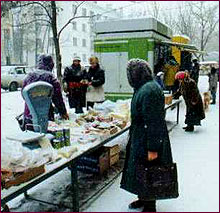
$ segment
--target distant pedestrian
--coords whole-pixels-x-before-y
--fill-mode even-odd
[[[92,109],[95,103],[100,103],[104,102],[105,98],[104,94],[104,90],[103,86],[105,82],[105,72],[100,66],[99,61],[97,57],[93,56],[94,57],[90,57],[89,60],[90,66],[88,72],[88,79],[89,85],[87,89],[86,98],[87,102],[87,106],[88,110],[90,106]]]
[[[88,84],[87,77],[87,72],[85,68],[80,64],[81,60],[78,56],[77,56],[73,58],[73,64],[70,66],[65,68],[64,72],[64,76],[63,80],[64,84],[64,90],[67,92],[68,96],[69,104],[70,108],[75,108],[75,112],[78,113],[83,113],[83,109],[86,105],[86,100],[87,82]]]
[[[133,209],[137,208],[144,207],[143,212],[156,212],[156,200],[154,200],[141,196],[142,192],[142,186],[139,181],[140,181],[137,170],[140,165],[155,163],[155,165],[167,164],[172,163],[172,156],[169,137],[165,117],[165,100],[163,92],[159,85],[153,80],[152,72],[147,62],[141,59],[132,59],[128,62],[127,69],[127,73],[129,84],[134,88],[134,92],[131,104],[131,124],[129,132],[129,140],[126,149],[126,156],[121,183],[121,187],[127,191],[137,195],[138,199],[130,204],[129,208]]]
[[[191,62],[193,62],[193,66],[191,71],[190,74],[190,78],[192,78],[196,83],[198,86],[199,74],[200,67],[197,59],[195,59]]]
[[[209,89],[211,93],[212,97],[212,101],[211,104],[216,104],[216,96],[218,81],[218,74],[216,68],[212,67],[211,70],[211,71],[208,76],[209,78]]]
[[[155,78],[156,82],[159,84],[162,89],[165,89],[164,82],[163,84],[164,77],[164,73],[162,72],[158,72]]]
[[[201,119],[202,121],[205,117],[205,116],[202,99],[199,90],[195,81],[189,77],[189,76],[188,72],[184,72],[182,71],[177,73],[175,78],[179,80],[180,84],[180,87],[178,91],[173,95],[175,99],[180,97],[182,95],[185,101],[186,105],[186,116],[185,123],[187,126],[183,128],[185,131],[189,132],[193,132],[194,130],[194,126],[197,125],[201,125]]]

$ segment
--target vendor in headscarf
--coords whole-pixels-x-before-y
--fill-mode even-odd
[[[190,132],[194,131],[194,126],[197,125],[201,125],[201,119],[202,121],[205,117],[205,113],[204,112],[202,99],[199,90],[195,81],[189,77],[189,73],[187,72],[181,71],[176,74],[175,78],[179,81],[180,85],[180,87],[178,91],[173,95],[174,98],[178,98],[182,95],[185,101],[186,107],[186,116],[185,123],[187,126],[182,128],[186,130],[184,131]]]
[[[63,80],[64,84],[64,91],[67,92],[68,96],[69,104],[70,108],[75,108],[77,114],[78,113],[83,113],[83,109],[86,105],[86,100],[87,82],[88,84],[87,77],[87,72],[85,68],[80,64],[81,60],[78,56],[77,56],[73,58],[73,64],[70,66],[65,68],[64,72],[64,76]]]
[[[38,58],[37,64],[37,68],[34,72],[30,72],[24,80],[22,90],[28,85],[34,82],[41,81],[47,82],[48,83],[52,85],[54,90],[52,98],[52,101],[48,116],[49,120],[54,120],[54,108],[52,104],[53,103],[56,108],[63,119],[69,119],[64,102],[63,101],[61,90],[61,87],[59,82],[55,77],[52,72],[54,65],[53,58],[49,55],[40,55]],[[32,115],[31,115],[27,105],[25,102],[24,118],[24,122],[21,127],[23,131],[27,123],[32,124]]]
[[[94,103],[102,103],[105,99],[103,86],[105,82],[105,71],[100,67],[98,58],[94,56],[89,58],[90,68],[89,66],[88,76],[89,86],[87,90],[86,98],[87,102],[87,108],[92,107],[93,109]]]
[[[140,184],[140,178],[138,175],[138,169],[139,165],[145,165],[146,163],[163,164],[167,164],[172,163],[172,157],[167,127],[165,120],[165,100],[163,92],[159,85],[153,80],[151,68],[147,62],[141,59],[132,59],[128,62],[127,69],[127,75],[129,83],[134,90],[134,92],[131,104],[131,124],[129,132],[129,140],[126,149],[126,156],[122,179],[121,183],[121,187],[127,191],[137,195],[139,198],[128,206],[133,209],[137,208],[144,207],[143,212],[156,212],[156,200],[150,200],[150,198],[143,195],[143,191],[142,184]]]

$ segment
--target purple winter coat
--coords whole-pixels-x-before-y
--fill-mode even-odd
[[[54,92],[52,97],[52,101],[55,106],[58,110],[59,114],[62,115],[66,114],[66,109],[62,96],[60,83],[58,81],[52,73],[53,72],[43,70],[41,69],[37,69],[37,70],[28,74],[23,83],[22,91],[24,87],[34,82],[41,81],[47,82],[48,83],[52,85],[54,89]],[[32,117],[28,108],[27,104],[25,103],[24,115],[24,119],[32,119]],[[54,120],[53,115],[53,109],[52,104],[50,109],[49,116],[49,120]]]

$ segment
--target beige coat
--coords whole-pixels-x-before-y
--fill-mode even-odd
[[[86,98],[87,102],[103,102],[105,100],[104,89],[102,85],[98,87],[95,87],[91,85],[87,88]]]

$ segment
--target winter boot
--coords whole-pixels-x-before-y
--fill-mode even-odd
[[[78,114],[84,113],[83,112],[83,111],[82,107],[76,107],[75,113]]]
[[[156,212],[156,201],[146,201],[144,205],[144,208],[142,212]]]
[[[216,101],[214,99],[210,104],[214,105],[215,103],[216,105]]]
[[[192,125],[188,126],[185,128],[186,133],[187,132],[193,132],[194,130],[194,126],[190,126]]]
[[[133,201],[133,202],[129,204],[129,208],[131,209],[135,209],[140,208],[144,206],[145,202],[139,199],[135,201]]]

